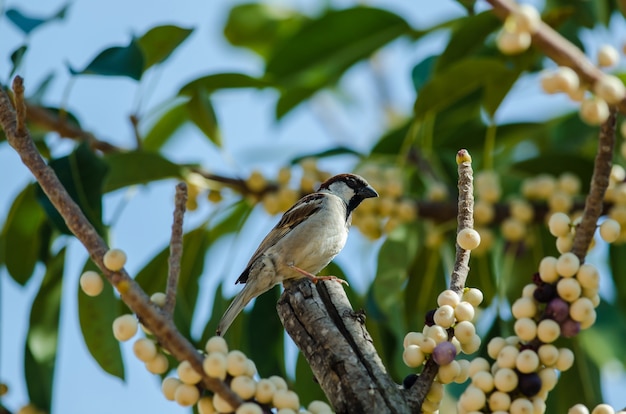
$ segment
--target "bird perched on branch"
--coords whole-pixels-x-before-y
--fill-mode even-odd
[[[245,284],[244,288],[238,293],[218,324],[217,335],[223,335],[236,317],[250,301],[285,280],[306,277],[316,283],[320,280],[334,280],[346,282],[334,276],[316,276],[343,248],[346,242],[351,221],[352,212],[364,199],[379,196],[363,177],[352,174],[339,174],[323,182],[318,191],[303,197],[285,213],[277,224],[262,241],[236,282]]]

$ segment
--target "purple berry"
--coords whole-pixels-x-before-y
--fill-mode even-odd
[[[539,272],[535,272],[532,277],[532,281],[534,284],[538,286],[543,284],[546,282],[543,282],[540,276]]]
[[[561,335],[566,338],[570,338],[576,336],[580,331],[580,322],[575,321],[567,317],[560,325],[561,331]]]
[[[568,317],[569,313],[569,304],[561,298],[557,297],[551,300],[547,305],[545,309],[545,316],[556,321],[556,322],[561,323],[565,321]]]
[[[527,397],[531,397],[535,395],[540,391],[542,384],[541,380],[538,374],[533,372],[528,374],[518,373],[518,388],[521,393]]]
[[[419,375],[413,373],[406,376],[403,381],[403,387],[406,389],[410,389],[415,383],[419,377]]]
[[[443,341],[436,345],[433,351],[432,357],[437,364],[441,366],[450,364],[455,358],[457,353],[455,346],[451,343],[447,341]]]
[[[432,326],[435,324],[434,319],[434,315],[436,311],[436,309],[428,310],[425,316],[425,325],[428,326]]]
[[[556,285],[545,283],[537,287],[534,292],[533,295],[536,300],[541,303],[547,303],[557,295]]]

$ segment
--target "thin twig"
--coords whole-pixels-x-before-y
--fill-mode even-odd
[[[52,169],[45,162],[36,148],[28,131],[24,129],[23,134],[18,134],[16,114],[6,93],[0,88],[0,124],[4,130],[9,143],[19,155],[22,161],[30,170],[51,202],[64,219],[68,227],[76,237],[85,247],[94,263],[98,266],[105,277],[120,292],[121,298],[166,349],[179,361],[187,360],[197,372],[203,375],[203,385],[208,389],[219,394],[233,407],[238,407],[242,401],[222,380],[209,377],[204,373],[202,366],[203,358],[193,345],[182,336],[171,319],[154,306],[147,295],[125,270],[111,271],[103,264],[103,256],[110,249],[84,215],[80,208],[71,198]],[[17,102],[23,98],[23,91],[15,91]]]
[[[473,194],[473,172],[471,164],[471,158],[467,150],[462,149],[457,153],[458,175],[459,173],[458,186],[459,193],[457,221],[458,223],[457,233],[466,228],[473,228],[474,221],[473,216],[474,199]],[[469,271],[469,267],[470,251],[461,248],[457,242],[456,247],[456,257],[449,288],[459,294],[463,291]]]
[[[24,90],[23,79],[20,77],[16,77],[13,82],[12,86],[14,91],[14,101],[16,113],[16,130],[17,134],[21,136],[26,133],[25,123],[26,115],[26,106],[24,98]]]
[[[463,149],[457,152],[458,175],[458,188],[459,192],[458,199],[458,215],[457,213],[458,226],[457,233],[466,228],[473,228],[473,209],[474,205],[473,188],[473,171],[471,165],[471,158],[467,150]],[[461,248],[457,242],[456,247],[456,257],[454,266],[450,281],[450,289],[454,291],[460,295],[464,289],[469,270],[470,251]],[[432,357],[426,363],[424,368],[413,388],[415,392],[420,405],[424,400],[438,372],[439,367]]]
[[[615,142],[616,110],[612,106],[609,117],[602,125],[600,129],[597,153],[595,158],[593,175],[592,176],[589,193],[586,199],[585,206],[580,224],[577,226],[574,238],[572,252],[583,262],[596,229],[598,219],[602,213],[603,209],[603,200],[609,184],[609,179],[612,167],[612,160]]]
[[[166,298],[163,310],[168,315],[173,315],[176,301],[177,286],[181,269],[181,261],[183,249],[183,221],[187,199],[187,186],[184,182],[180,182],[176,187],[174,216],[171,235],[170,246],[170,254],[168,262],[169,268],[166,291]]]

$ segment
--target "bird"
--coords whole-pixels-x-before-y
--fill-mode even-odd
[[[252,299],[264,293],[285,280],[305,277],[316,283],[320,280],[334,280],[345,283],[345,281],[334,276],[316,276],[316,274],[329,264],[345,245],[352,217],[352,213],[362,201],[368,198],[378,197],[378,192],[362,177],[356,174],[344,173],[333,176],[322,183],[317,191],[303,197],[287,210],[276,225],[261,242],[235,284],[245,284],[244,288],[236,295],[219,322],[216,332],[217,336],[224,335],[236,317]]]

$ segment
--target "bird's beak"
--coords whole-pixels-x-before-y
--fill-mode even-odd
[[[368,198],[378,197],[378,193],[370,186],[367,186],[362,188],[358,191],[358,195],[363,198],[363,199]]]

